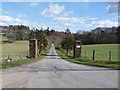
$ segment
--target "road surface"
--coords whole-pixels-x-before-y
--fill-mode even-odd
[[[60,58],[57,54],[54,48],[54,45],[53,45],[48,55],[44,59],[34,63],[11,68],[7,69],[4,69],[2,72],[2,87],[5,88],[118,88],[118,71],[116,70],[112,70],[105,68],[101,68],[89,66],[76,64],[66,61]]]

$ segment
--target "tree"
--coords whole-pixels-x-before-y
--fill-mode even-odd
[[[74,39],[70,31],[71,30],[67,28],[65,32],[66,34],[66,39],[65,37],[61,43],[61,47],[66,50],[66,55],[68,55],[69,50],[73,49],[74,41]]]
[[[35,38],[35,33],[32,29],[29,35],[29,39],[31,39]]]
[[[44,31],[42,29],[40,30],[36,30],[35,34],[36,32],[36,38],[38,41],[38,45],[37,43],[38,49],[39,55],[43,49],[44,51],[46,47],[47,47],[48,43],[46,38],[45,35]]]

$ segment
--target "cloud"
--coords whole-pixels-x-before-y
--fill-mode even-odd
[[[98,18],[94,18],[86,17],[87,20],[95,21],[99,19]]]
[[[54,18],[53,20],[58,22],[61,23],[85,23],[86,20],[82,18],[72,17],[56,17],[58,18]]]
[[[72,11],[65,11],[63,15],[64,16],[70,16],[68,15],[75,13]]]
[[[73,14],[73,12],[71,11],[65,11],[65,9],[64,5],[61,5],[61,6],[57,4],[50,4],[48,8],[45,8],[42,12],[38,13],[45,17],[54,17],[62,15],[67,16],[71,14]]]
[[[4,22],[8,22],[13,21],[13,18],[8,16],[0,16],[0,21]]]
[[[63,13],[64,11],[64,5],[60,6],[57,4],[50,4],[48,8],[44,9],[41,14],[46,17],[52,17],[57,16]]]
[[[39,5],[39,3],[37,2],[34,2],[30,3],[31,8],[32,7],[35,7]]]
[[[106,8],[108,13],[117,13],[118,11],[118,3],[113,3],[109,4]]]
[[[10,16],[7,16],[3,15],[1,16],[0,17],[0,25],[2,26],[15,25],[25,25],[30,27],[31,28],[47,28],[47,25],[42,23],[38,23],[25,20],[18,18],[14,18]]]
[[[15,18],[8,16],[0,16],[0,25],[9,25],[13,24],[14,25],[19,25],[17,24],[22,25],[20,24],[24,25],[28,25],[28,21],[26,20],[21,19],[17,18]]]
[[[92,21],[90,25],[89,23],[88,26],[92,28],[101,27],[111,27],[116,26],[117,27],[118,26],[118,22],[116,22],[109,20],[103,20],[99,21]]]

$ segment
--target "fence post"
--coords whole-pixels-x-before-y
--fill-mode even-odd
[[[92,60],[95,60],[95,50],[93,50],[93,56]]]
[[[109,53],[109,61],[111,61],[112,57],[111,59],[112,54],[110,50]]]

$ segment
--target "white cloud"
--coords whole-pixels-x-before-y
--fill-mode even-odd
[[[53,19],[55,20],[53,21],[56,21],[60,23],[85,23],[86,20],[82,18],[70,17],[58,17]]]
[[[75,13],[72,11],[65,11],[63,15],[64,16],[70,16],[68,15]]]
[[[100,21],[92,21],[92,23],[88,25],[88,26],[92,28],[101,27],[109,27],[118,26],[118,22],[116,22],[109,20],[104,20]]]
[[[47,25],[42,23],[41,25],[41,23],[37,23],[25,20],[19,18],[15,18],[8,16],[0,16],[0,25],[4,26],[13,25],[23,25],[30,26],[30,28],[46,28],[47,26]]]
[[[17,18],[15,18],[8,16],[0,16],[0,24],[2,25],[6,24],[4,25],[11,25],[11,24],[15,25],[19,24],[22,25],[20,24],[27,25],[28,25],[28,21]]]
[[[98,20],[98,18],[94,18],[86,17],[87,20],[91,20],[94,21]]]
[[[113,3],[109,4],[106,8],[108,13],[117,13],[118,11],[118,3]]]
[[[52,17],[57,16],[63,13],[64,11],[64,5],[60,6],[57,4],[50,4],[48,8],[44,9],[41,14],[46,17]]]
[[[31,8],[32,7],[35,7],[39,5],[39,3],[37,2],[34,2],[30,3]]]
[[[70,23],[66,23],[65,22],[64,26],[68,27],[73,25]]]
[[[73,12],[71,11],[65,11],[65,9],[64,5],[61,5],[61,6],[57,4],[50,4],[48,8],[45,8],[42,12],[38,13],[45,17],[54,17],[62,15],[67,16],[71,14],[73,14]]]
[[[13,21],[13,18],[8,16],[0,16],[0,21],[5,22],[9,22]]]

